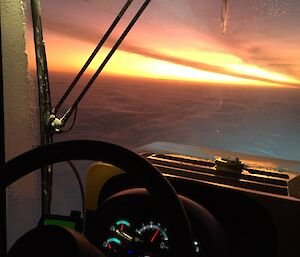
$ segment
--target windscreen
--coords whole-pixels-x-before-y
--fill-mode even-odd
[[[294,0],[152,0],[148,6],[78,106],[76,121],[71,131],[55,136],[55,141],[71,139],[92,139],[108,141],[134,149],[143,145],[159,141],[221,149],[231,151],[274,157],[299,160],[300,156],[300,122],[299,118],[300,55],[300,1]],[[102,0],[42,0],[41,5],[52,98],[52,105],[56,104],[90,55],[125,3],[125,0],[110,1]],[[76,88],[60,110],[60,116],[69,108],[144,1],[134,1],[91,65]],[[66,124],[65,129],[72,125],[74,115]],[[35,65],[33,60],[30,67]]]

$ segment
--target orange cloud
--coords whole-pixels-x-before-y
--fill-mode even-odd
[[[155,52],[144,48],[131,46],[127,44],[123,44],[122,49],[115,54],[103,72],[108,73],[127,76],[189,81],[211,83],[258,85],[268,86],[281,85],[294,85],[299,82],[283,75],[265,70],[255,66],[248,65],[236,56],[225,53],[198,51],[190,49],[178,51],[160,48]],[[49,70],[62,72],[60,71],[70,72],[79,71],[93,49],[94,45],[77,39],[74,37],[63,37],[59,34],[53,33],[47,33],[46,40],[48,64]],[[91,73],[95,71],[108,52],[109,48],[105,47],[93,62],[88,72]],[[30,67],[34,68],[34,63],[30,62]]]

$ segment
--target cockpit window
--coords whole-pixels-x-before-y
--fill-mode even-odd
[[[108,141],[134,149],[145,144],[160,141],[215,148],[258,155],[300,160],[300,122],[299,118],[300,80],[300,28],[299,24],[300,10],[300,2],[296,0],[170,0],[152,0],[147,8],[79,105],[75,126],[70,132],[55,136],[55,140],[86,138]],[[41,2],[52,98],[55,105],[87,59],[126,1],[79,0],[51,1],[42,0]],[[69,108],[80,90],[87,82],[143,2],[139,0],[133,2],[125,16],[112,34],[80,84],[62,108],[62,113]],[[30,67],[34,68],[34,62],[30,62]]]

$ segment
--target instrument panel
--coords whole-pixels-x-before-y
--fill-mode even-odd
[[[176,248],[174,244],[175,238],[173,240],[174,233],[180,233],[179,226],[178,228],[172,226],[170,221],[173,217],[162,215],[159,205],[152,201],[145,189],[141,188],[136,188],[122,191],[113,195],[102,202],[100,202],[97,211],[87,213],[87,220],[85,229],[85,233],[88,240],[109,257],[166,257],[173,256]],[[217,242],[224,242],[215,236],[223,236],[223,231],[216,219],[207,210],[188,198],[178,195],[186,209],[190,221],[192,232],[192,241],[190,241],[194,249],[195,257],[204,257],[213,256],[212,252],[222,248]]]
[[[171,256],[172,252],[170,240],[172,240],[169,234],[166,224],[160,222],[157,218],[149,217],[137,218],[133,219],[129,217],[121,217],[112,219],[109,225],[103,227],[103,229],[98,233],[96,241],[99,242],[95,245],[108,256],[113,257],[117,256],[140,257],[148,257]],[[201,256],[202,248],[199,240],[195,239],[194,242],[196,256]]]

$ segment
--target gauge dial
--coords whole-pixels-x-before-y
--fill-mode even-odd
[[[114,237],[111,237],[109,238],[103,242],[103,247],[108,251],[106,252],[114,253],[114,254],[118,252],[120,248],[120,247],[122,244],[120,240],[118,238]]]
[[[114,223],[110,228],[110,231],[114,232],[118,231],[120,232],[124,232],[131,228],[131,224],[128,221],[124,220],[119,220],[115,222]]]
[[[143,243],[144,249],[145,247],[146,252],[150,253],[150,256],[163,253],[166,254],[170,251],[167,251],[170,249],[169,244],[169,238],[167,234],[167,230],[166,229],[162,227],[160,223],[154,223],[153,221],[149,221],[151,222],[144,224],[143,223],[141,228],[136,230],[137,236],[137,237],[142,245]]]
[[[126,240],[127,241],[132,241],[133,237],[132,235],[131,237],[131,225],[128,221],[124,220],[119,220],[113,224],[110,228],[110,232],[111,231],[117,236],[121,238]]]

